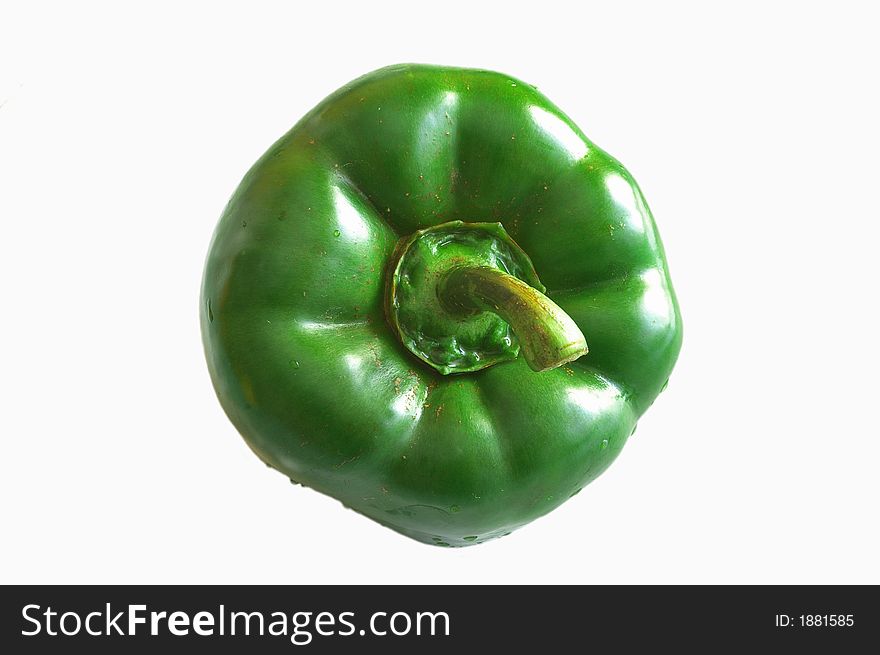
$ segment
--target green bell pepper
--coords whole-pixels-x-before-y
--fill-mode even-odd
[[[531,85],[495,72],[401,64],[365,75],[329,96],[268,150],[245,176],[217,226],[204,270],[200,323],[208,365],[221,404],[252,450],[269,466],[416,540],[440,546],[466,546],[504,535],[559,506],[597,476],[616,458],[639,418],[665,386],[681,346],[681,321],[656,227],[636,182],[618,162],[588,141],[571,120]]]

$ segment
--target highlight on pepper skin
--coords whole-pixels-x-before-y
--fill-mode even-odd
[[[398,65],[365,74],[324,99],[271,147],[243,178],[217,225],[205,265],[201,293],[201,326],[207,364],[221,405],[250,448],[265,464],[411,539],[443,547],[470,546],[505,535],[554,509],[593,480],[614,461],[639,419],[666,385],[681,347],[681,319],[656,225],[638,186],[621,164],[590,142],[569,118],[531,85],[497,72],[422,65]]]

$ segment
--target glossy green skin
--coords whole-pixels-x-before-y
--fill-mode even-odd
[[[443,546],[465,546],[501,536],[554,509],[601,473],[616,457],[642,414],[665,386],[681,346],[680,317],[654,221],[635,182],[617,161],[590,143],[568,118],[532,86],[494,72],[411,65],[389,67],[361,77],[321,102],[252,167],[229,203],[216,230],[205,269],[201,303],[202,333],[211,376],[224,410],[258,456],[275,469],[414,539]],[[530,258],[549,296],[573,318],[586,336],[590,353],[560,368],[535,374],[521,358],[471,373],[441,375],[405,349],[383,317],[385,270],[398,239],[421,228],[457,219],[469,222],[500,222]]]

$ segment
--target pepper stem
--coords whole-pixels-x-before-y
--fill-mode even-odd
[[[445,276],[438,288],[438,297],[449,312],[467,315],[482,310],[493,312],[509,324],[520,344],[522,354],[532,370],[540,372],[561,366],[580,357],[588,352],[585,337],[574,321],[557,305],[541,292],[517,278],[495,268],[480,266],[463,266],[452,270]]]

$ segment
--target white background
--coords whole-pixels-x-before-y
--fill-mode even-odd
[[[0,440],[0,582],[456,583],[880,583],[878,520],[880,469],[878,325],[878,40],[870,3],[733,3],[722,9],[711,3],[460,3],[240,3],[236,9],[214,3],[72,4],[5,3],[0,18]],[[304,113],[337,87],[372,69],[403,61],[492,68],[536,84],[600,145],[621,160],[639,181],[660,227],[685,319],[684,348],[670,384],[610,471],[555,512],[497,542],[456,551],[412,542],[265,468],[248,450],[216,402],[204,362],[197,319],[200,274],[214,224],[248,166]]]

